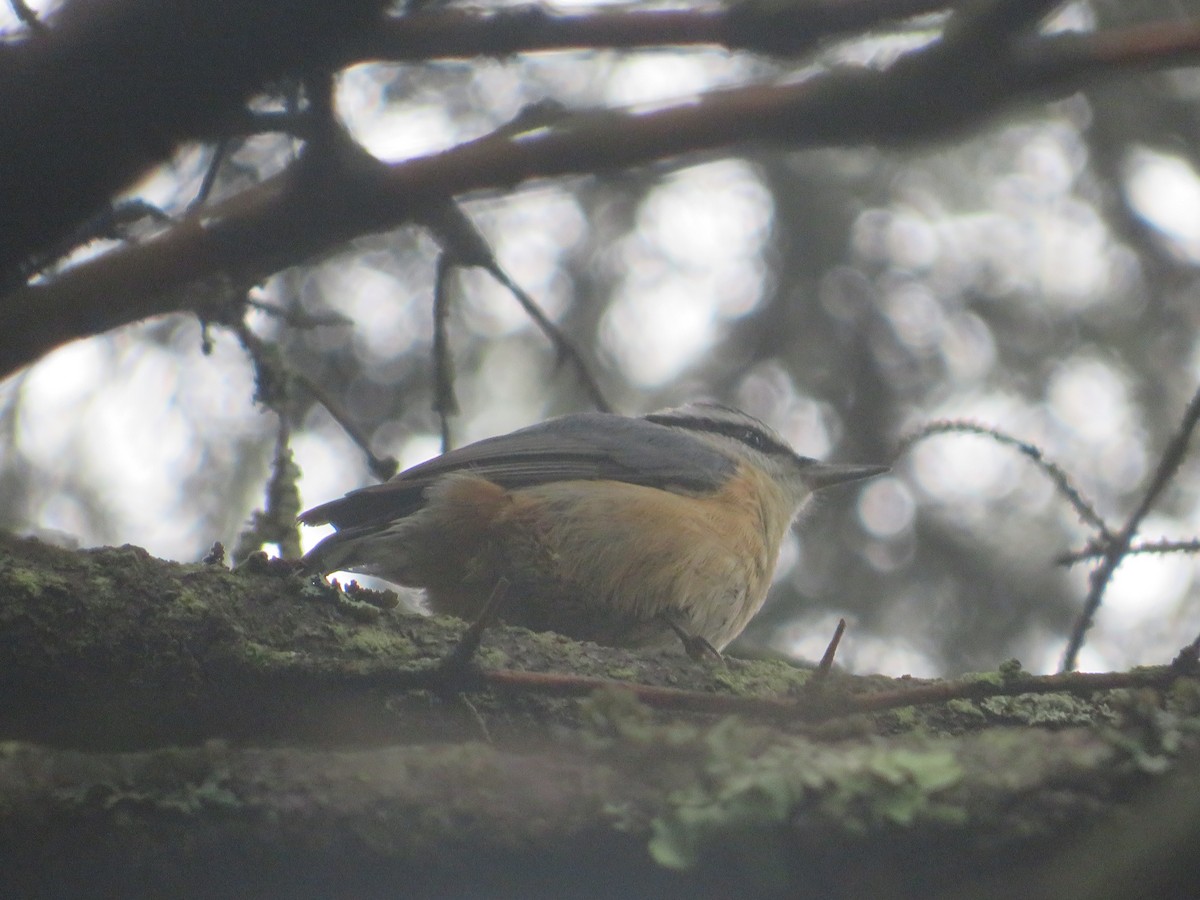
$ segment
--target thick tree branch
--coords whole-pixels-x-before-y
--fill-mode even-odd
[[[839,70],[798,84],[752,86],[709,93],[696,102],[645,113],[607,110],[575,113],[530,134],[501,133],[390,167],[363,160],[314,172],[296,168],[214,210],[195,214],[152,241],[106,254],[42,285],[15,290],[0,299],[0,377],[12,373],[60,344],[155,315],[180,310],[200,311],[286,267],[332,250],[356,236],[405,224],[445,197],[512,186],[523,181],[636,166],[718,148],[765,142],[791,148],[917,142],[981,124],[1005,105],[1031,97],[1061,96],[1100,74],[1182,64],[1200,57],[1200,26],[1176,23],[1101,34],[1014,38],[1000,33],[985,54],[979,51],[990,35],[958,27],[939,42],[909,54],[887,70]],[[23,127],[7,129],[0,145],[0,188],[7,219],[0,241],[0,271],[51,245],[122,186],[187,136],[221,132],[221,122],[237,122],[247,93],[289,68],[346,62],[377,23],[378,3],[360,0],[331,14],[324,3],[302,4],[280,24],[278,4],[265,0],[239,6],[247,20],[214,15],[202,0],[181,0],[172,16],[148,0],[110,0],[98,4],[70,4],[49,34],[0,51],[0,110]],[[875,7],[888,16],[919,11],[916,2]],[[129,28],[122,38],[100,39],[114,21]],[[130,72],[157,91],[128,91]],[[442,52],[431,44],[429,54],[460,52],[446,35]],[[276,52],[258,58],[256,40],[266,41]],[[115,82],[104,66],[125,65]],[[309,45],[329,46],[318,59]]]
[[[225,118],[236,115],[248,98],[289,73],[304,73],[342,54],[345,43],[366,33],[379,22],[386,0],[348,0],[344,2],[252,0],[231,4],[199,0],[73,0],[47,24],[20,42],[0,46],[0,195],[3,199],[3,225],[0,229],[0,276],[7,277],[103,208],[104,204],[151,166],[167,158],[181,140],[222,133]]]
[[[49,283],[12,292],[0,301],[0,376],[11,373],[61,343],[158,314],[221,303],[228,290],[257,282],[278,270],[334,249],[354,236],[402,225],[442,198],[514,185],[530,179],[573,175],[644,164],[714,148],[764,142],[795,148],[868,143],[902,145],[982,123],[1000,107],[1032,94],[1065,93],[1097,73],[1097,54],[1111,60],[1113,40],[1067,36],[1021,44],[1021,53],[978,68],[976,58],[959,59],[958,48],[937,45],[904,58],[888,71],[840,71],[796,85],[754,86],[709,93],[696,102],[647,113],[600,111],[576,113],[538,132],[515,135],[503,132],[389,167],[356,156],[352,165],[324,169],[317,180],[300,169],[268,181],[213,210],[194,215],[151,242],[113,252],[75,268]],[[1152,64],[1156,45],[1142,44],[1144,53],[1129,47],[1110,71]],[[1177,45],[1167,61],[1173,65],[1200,55],[1200,31],[1190,52]]]
[[[135,547],[74,552],[0,537],[0,881],[13,896],[164,895],[396,896],[492,895],[498,877],[518,896],[761,896],[862,897],[963,896],[962,885],[1036,875],[1035,865],[1166,770],[1187,778],[1196,753],[1197,683],[1110,678],[1106,686],[1143,685],[1090,703],[1072,692],[1102,686],[1080,674],[1037,681],[1014,671],[946,686],[829,673],[820,690],[853,684],[858,699],[923,698],[936,705],[809,726],[751,723],[725,708],[656,703],[667,695],[748,701],[753,693],[793,707],[805,691],[805,674],[776,662],[716,665],[602,648],[515,629],[489,629],[476,656],[482,678],[452,673],[472,705],[449,692],[439,665],[458,644],[464,624],[389,612],[304,581],[287,564],[261,564],[233,574],[218,564],[181,565],[154,560]],[[544,694],[532,682],[545,667],[575,673]],[[1033,682],[1063,691],[1046,699],[1001,696]],[[1180,672],[1196,665],[1196,645],[1181,653]],[[506,665],[507,681],[489,677]]]
[[[753,2],[736,3],[719,10],[642,10],[594,11],[581,14],[557,14],[534,6],[482,14],[464,10],[433,11],[390,20],[347,48],[346,64],[372,59],[406,62],[486,56],[501,57],[530,52],[593,48],[632,49],[652,47],[707,45],[769,53],[798,54],[824,39],[865,31],[873,27],[953,7],[955,0],[813,0],[780,4]]]
[[[1185,858],[1196,803],[1170,806],[1166,789],[1149,792],[1154,816],[1126,815],[1120,833],[1128,842],[1170,810],[1176,814],[1150,859],[1121,853],[1122,876],[1140,889],[1128,895],[1068,887],[1055,893],[1036,890],[1050,851],[1062,849],[1126,795],[1152,785],[1113,741],[1079,730],[895,739],[887,745],[827,744],[723,726],[693,732],[633,719],[637,711],[596,706],[595,728],[585,741],[562,740],[518,753],[480,743],[354,749],[240,748],[215,743],[193,748],[88,755],[9,742],[0,758],[0,834],[5,852],[4,883],[12,896],[172,896],[397,897],[428,897],[473,896],[610,898],[616,896],[853,898],[963,897],[987,883],[1008,888],[994,896],[1074,897],[1173,896],[1150,889]],[[1194,797],[1194,781],[1181,776],[1170,785],[1174,796]],[[1107,855],[1088,860],[1091,872]]]
[[[0,290],[47,261],[79,224],[99,213],[111,198],[185,140],[206,139],[260,129],[268,120],[246,117],[244,102],[281,80],[377,58],[414,59],[522,52],[578,46],[643,46],[704,43],[796,50],[821,38],[940,8],[947,0],[822,0],[794,10],[767,11],[749,3],[720,13],[687,11],[556,16],[533,10],[484,15],[476,13],[429,13],[402,18],[384,17],[387,0],[352,0],[340,3],[252,0],[232,5],[202,0],[73,0],[46,25],[37,20],[23,40],[0,46],[0,187],[5,217],[0,233]],[[304,130],[304,119],[290,115],[272,125]]]

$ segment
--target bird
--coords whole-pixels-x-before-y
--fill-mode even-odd
[[[303,556],[306,569],[325,575],[339,570],[373,575],[399,585],[424,589],[430,611],[474,620],[497,589],[504,588],[499,616],[506,623],[617,647],[659,647],[680,641],[690,655],[719,654],[742,631],[764,603],[785,535],[816,491],[886,473],[888,466],[827,463],[797,454],[776,431],[740,409],[712,402],[694,402],[637,417],[597,412],[574,413],[466,445],[300,514],[303,525],[332,524],[336,530]]]

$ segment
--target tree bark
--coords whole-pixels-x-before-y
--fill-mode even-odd
[[[0,849],[5,895],[378,896],[984,897],[1015,890],[1038,896],[1117,897],[1152,884],[1162,897],[1184,890],[1195,873],[1197,738],[1200,683],[1183,676],[1167,691],[1108,692],[1089,699],[1065,693],[969,700],[813,721],[738,717],[650,709],[616,686],[576,700],[535,689],[489,690],[430,677],[456,644],[463,624],[380,608],[309,582],[288,563],[260,564],[232,573],[220,565],[163,563],[132,547],[73,552],[26,540],[0,540],[0,773]],[[679,654],[640,655],[497,626],[487,632],[476,660],[485,673],[505,669],[593,676],[714,693],[801,700],[812,673],[777,662],[696,663]],[[915,687],[913,679],[856,678],[835,672],[829,678],[833,698]]]

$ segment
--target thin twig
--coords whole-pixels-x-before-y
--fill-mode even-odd
[[[377,457],[371,449],[369,437],[346,411],[340,402],[304,370],[288,364],[277,354],[273,355],[274,364],[268,367],[261,362],[268,357],[265,342],[255,334],[241,318],[227,323],[234,331],[254,362],[257,380],[258,400],[278,412],[281,417],[287,414],[271,396],[273,390],[286,390],[288,381],[299,385],[326,409],[363,453],[373,474],[382,481],[389,480],[400,466],[393,456]],[[255,301],[246,301],[246,304],[261,308]]]
[[[380,457],[375,455],[370,446],[370,439],[344,408],[340,401],[303,370],[290,368],[289,372],[305,390],[309,392],[315,400],[323,406],[364,454],[371,472],[381,481],[389,480],[397,472],[399,465],[396,459],[390,456]]]
[[[228,325],[249,357],[255,376],[255,393],[254,400],[278,412],[281,405],[283,386],[286,381],[286,375],[279,365],[280,359],[270,352],[268,343],[258,336],[240,317],[236,317],[228,310],[222,310],[224,318],[216,319],[219,323]]]
[[[149,219],[161,225],[168,226],[175,224],[175,220],[159,207],[138,198],[106,204],[103,209],[82,223],[63,238],[38,253],[21,265],[19,275],[25,279],[45,271],[77,249],[99,238],[106,238],[127,243],[135,243],[128,232],[129,227],[145,219]],[[11,287],[0,282],[0,294],[6,291]]]
[[[1127,548],[1125,555],[1163,554],[1174,553],[1193,553],[1200,552],[1200,539],[1193,539],[1185,541],[1162,540],[1132,544]],[[1062,554],[1055,560],[1056,564],[1067,566],[1089,559],[1101,558],[1106,552],[1103,546],[1091,541],[1083,549]]]
[[[295,328],[306,329],[321,327],[344,327],[354,325],[353,320],[342,314],[332,310],[318,313],[310,313],[299,307],[287,308],[249,297],[245,304]]]
[[[36,12],[28,6],[25,0],[9,0],[9,4],[17,18],[33,32],[44,33],[50,30],[48,26],[40,20]]]
[[[457,700],[467,711],[479,729],[483,740],[488,744],[493,744],[494,740],[485,720],[479,710],[465,693],[458,693]]]
[[[147,218],[160,225],[168,226],[174,224],[174,219],[160,207],[140,199],[131,199],[112,204],[108,210],[95,218],[93,222],[97,229],[96,236],[107,237],[117,240],[132,240],[123,230]]]
[[[454,264],[482,268],[510,292],[555,348],[558,363],[570,362],[592,403],[599,411],[611,412],[612,408],[603,395],[581,352],[545,313],[531,296],[512,279],[500,265],[483,235],[451,197],[430,204],[421,212],[419,219],[434,235]]]
[[[195,196],[188,205],[187,211],[191,213],[203,206],[207,201],[216,182],[220,170],[228,154],[230,143],[230,138],[223,138],[214,145],[211,159]]]
[[[1056,464],[1046,459],[1041,449],[1032,444],[1018,439],[997,429],[965,420],[940,420],[926,424],[900,442],[900,453],[905,452],[918,442],[930,436],[949,433],[965,433],[988,437],[1003,445],[1011,447],[1027,457],[1054,482],[1059,491],[1071,504],[1084,523],[1096,529],[1105,541],[1111,540],[1114,534],[1094,508],[1073,485],[1068,475]]]
[[[579,349],[546,315],[533,298],[510,277],[495,261],[486,269],[500,284],[507,288],[554,346],[559,363],[568,362],[572,365],[593,406],[601,412],[612,412],[612,408],[605,397]]]
[[[1177,471],[1186,454],[1188,443],[1200,417],[1200,390],[1197,390],[1184,413],[1180,427],[1165,449],[1150,485],[1139,504],[1120,531],[1106,542],[1105,551],[1100,563],[1090,576],[1090,587],[1083,608],[1074,625],[1063,657],[1062,672],[1070,671],[1076,668],[1078,655],[1113,574],[1128,551],[1133,537],[1141,523]]]
[[[1068,672],[1043,676],[1024,675],[999,681],[970,678],[888,690],[836,696],[823,693],[792,698],[772,697],[745,697],[636,684],[606,679],[548,673],[505,670],[484,672],[482,681],[494,691],[528,692],[554,696],[587,696],[599,689],[615,687],[632,692],[641,703],[657,708],[722,715],[736,714],[788,723],[821,721],[912,706],[930,705],[959,699],[978,700],[994,697],[1054,693],[1085,694],[1127,688],[1149,687],[1168,688],[1177,678],[1196,675],[1196,667],[1185,660],[1179,665],[1145,667],[1126,672],[1094,673]]]
[[[276,411],[282,420],[289,415],[282,402],[272,395],[277,391],[286,393],[291,383],[299,385],[324,407],[363,453],[371,471],[380,481],[387,481],[398,471],[399,464],[392,456],[378,457],[371,448],[369,436],[362,430],[337,399],[304,370],[289,364],[278,354],[267,354],[266,343],[252,331],[242,318],[227,323],[238,336],[254,363],[257,379],[258,400]],[[317,323],[307,322],[302,313],[281,310],[277,307],[246,299],[242,303],[279,315],[295,318],[306,324],[344,324],[340,319]],[[268,358],[273,362],[269,366],[264,363]]]
[[[289,402],[290,388],[287,367],[273,347],[253,333],[240,317],[228,323],[249,357],[255,372],[256,392],[255,400],[275,412],[277,424],[274,454],[263,507],[252,514],[250,523],[239,535],[233,554],[234,564],[240,564],[267,543],[277,544],[281,555],[288,560],[300,557],[300,541],[297,518],[301,508],[298,486],[299,469],[295,464],[291,448],[291,429],[293,418]]]
[[[433,408],[439,419],[441,438],[441,452],[446,454],[451,448],[450,416],[458,414],[459,407],[454,388],[454,373],[453,360],[449,346],[447,328],[450,303],[450,275],[454,267],[451,255],[444,251],[438,257],[435,278],[433,310],[434,324],[432,352],[434,387]]]
[[[824,654],[814,672],[813,679],[824,679],[831,670],[838,647],[846,629],[846,622],[845,618],[840,618],[833,636],[826,649]]]
[[[938,681],[885,690],[850,693],[841,691],[802,692],[796,697],[777,696],[757,697],[687,690],[611,679],[558,673],[517,670],[480,670],[472,666],[455,669],[450,661],[458,657],[472,658],[475,649],[469,649],[483,629],[482,614],[449,654],[434,665],[405,668],[386,660],[349,667],[301,655],[291,659],[279,674],[302,680],[336,681],[343,685],[401,691],[426,690],[441,694],[488,690],[509,694],[528,694],[553,697],[586,697],[599,690],[618,689],[632,693],[641,703],[654,708],[715,715],[739,715],[791,725],[820,722],[900,708],[938,704],[954,700],[983,700],[996,697],[1060,693],[1080,695],[1131,688],[1167,689],[1179,679],[1200,676],[1200,639],[1183,648],[1171,664],[1139,668],[1125,672],[1089,673],[1069,672],[1041,676],[1013,673],[999,679],[968,677],[952,681]],[[494,593],[488,607],[503,600]]]

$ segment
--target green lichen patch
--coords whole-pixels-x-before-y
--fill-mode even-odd
[[[1096,724],[1098,719],[1111,721],[1112,717],[1103,706],[1098,706],[1093,699],[1065,693],[1047,693],[992,697],[979,701],[979,706],[993,721],[1034,726],[1048,726],[1059,727]]]
[[[987,720],[987,716],[976,702],[965,699],[953,699],[946,703],[947,709],[957,717],[961,719],[972,720],[982,724]]]
[[[68,585],[68,581],[50,572],[43,571],[19,565],[13,565],[6,568],[5,577],[8,588],[15,593],[33,599],[41,598],[47,590],[64,590]]]
[[[796,692],[811,678],[812,670],[799,668],[777,660],[762,660],[752,661],[730,660],[728,665],[713,667],[712,683],[728,692],[746,696],[785,696]]]
[[[879,826],[907,828],[923,822],[961,823],[965,812],[944,794],[959,783],[964,774],[953,754],[946,749],[919,743],[897,749],[874,743],[837,748],[821,746],[802,739],[768,740],[763,732],[729,718],[709,731],[702,740],[706,753],[702,776],[669,795],[665,811],[653,821],[649,849],[654,859],[667,868],[690,869],[701,863],[717,846],[728,854],[735,836],[757,835],[755,856],[765,847],[782,847],[789,827],[798,815],[825,823],[825,827],[845,833],[860,833]]]
[[[649,707],[641,703],[632,691],[614,687],[597,690],[577,704],[582,738],[590,747],[611,749],[617,747],[626,752],[648,748],[654,751],[694,745],[700,738],[700,726],[684,721],[660,720]]]

